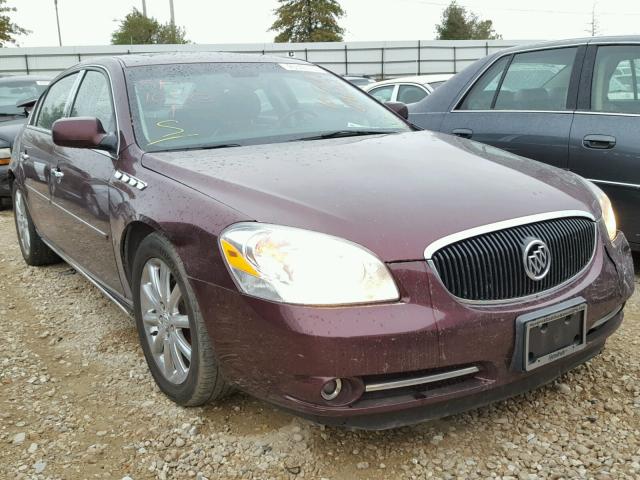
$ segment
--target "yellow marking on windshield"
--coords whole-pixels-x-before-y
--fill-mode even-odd
[[[169,133],[164,135],[160,138],[149,143],[148,142],[148,146],[154,145],[162,142],[184,138],[196,136],[200,134],[185,134],[185,129],[178,127],[169,125],[169,123],[176,124],[179,122],[176,120],[164,120],[156,123],[156,127],[163,128],[173,130],[173,131]]]

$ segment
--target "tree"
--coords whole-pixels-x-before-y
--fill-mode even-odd
[[[186,33],[184,28],[178,27],[170,23],[164,24],[159,23],[155,18],[146,16],[135,8],[120,23],[119,28],[112,33],[112,44],[117,45],[140,44],[183,44],[188,42],[185,38]]]
[[[467,11],[465,7],[461,6],[454,0],[449,5],[443,12],[440,25],[436,25],[437,39],[442,40],[462,40],[466,39],[481,40],[502,39],[501,35],[497,34],[493,28],[493,24],[491,20],[481,20],[475,13]]]
[[[338,25],[338,20],[344,16],[345,12],[340,5],[337,0],[278,0],[280,5],[275,11],[277,18],[269,30],[279,32],[275,38],[275,42],[325,42],[342,41],[345,30]]]
[[[12,22],[9,14],[16,11],[16,7],[10,7],[6,6],[6,0],[0,0],[0,47],[4,47],[10,44],[17,44],[15,37],[17,35],[21,35],[30,33],[29,31]]]

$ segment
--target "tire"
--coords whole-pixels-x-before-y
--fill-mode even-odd
[[[10,209],[12,206],[12,199],[9,197],[0,197],[0,211],[7,209]]]
[[[184,267],[171,243],[159,233],[153,233],[144,238],[137,250],[133,264],[133,280],[132,285],[136,322],[141,345],[152,376],[161,390],[176,403],[183,406],[197,406],[222,398],[230,392],[231,388],[222,375],[217,361],[194,293],[188,281]]]
[[[30,215],[25,197],[22,191],[14,182],[13,191],[13,201],[14,217],[19,245],[24,259],[27,264],[31,266],[43,266],[58,263],[62,261],[59,256],[46,245],[36,230],[35,226]]]

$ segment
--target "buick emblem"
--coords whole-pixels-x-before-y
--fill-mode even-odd
[[[551,264],[551,257],[548,246],[541,240],[537,239],[533,239],[527,243],[524,251],[523,260],[525,272],[528,277],[535,281],[539,281],[545,278],[549,272]]]

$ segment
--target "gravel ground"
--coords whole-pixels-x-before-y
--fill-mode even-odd
[[[76,479],[93,478],[173,478],[334,479],[513,478],[518,479],[563,478],[623,479],[640,477],[640,292],[636,293],[626,308],[626,319],[621,329],[610,339],[603,354],[561,378],[559,382],[517,398],[443,420],[385,432],[355,432],[317,426],[274,409],[270,405],[239,393],[216,405],[193,409],[178,408],[159,392],[147,371],[132,320],[101,296],[97,290],[65,264],[44,268],[26,268],[17,246],[11,212],[0,212],[0,403],[0,478]]]

